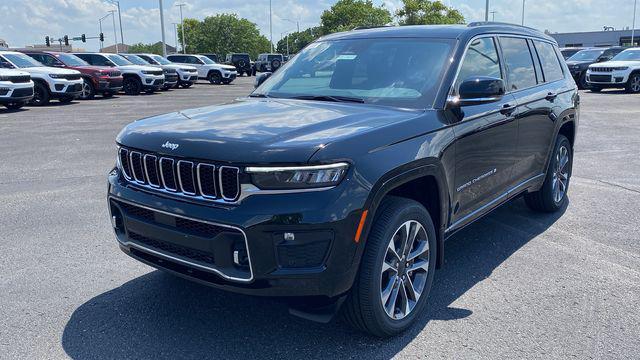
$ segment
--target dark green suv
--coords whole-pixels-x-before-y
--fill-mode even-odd
[[[253,72],[252,70],[252,66],[249,54],[243,53],[232,53],[226,55],[225,63],[236,67],[239,76],[246,74],[247,76],[251,76]]]

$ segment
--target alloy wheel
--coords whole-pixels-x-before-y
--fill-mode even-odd
[[[569,165],[569,151],[566,146],[562,145],[558,150],[556,154],[555,168],[553,173],[552,188],[553,198],[556,203],[560,203],[564,197],[568,188],[569,174],[568,163]]]
[[[91,94],[91,89],[89,83],[85,80],[83,83],[82,87],[81,96],[82,99],[87,99]]]
[[[389,241],[383,261],[381,273],[380,294],[380,299],[386,313],[391,319],[400,320],[408,316],[416,306],[425,288],[428,276],[430,251],[427,233],[419,221],[411,220],[402,224],[395,232]]]
[[[635,75],[632,77],[631,84],[631,88],[633,92],[640,92],[640,75]]]

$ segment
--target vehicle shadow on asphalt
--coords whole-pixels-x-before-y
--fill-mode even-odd
[[[418,320],[415,326],[400,336],[385,340],[370,337],[351,329],[340,320],[327,324],[318,324],[290,316],[285,303],[276,299],[253,297],[228,293],[187,281],[159,271],[149,273],[93,298],[75,310],[65,328],[61,342],[66,353],[73,359],[117,359],[236,358],[240,359],[267,358],[389,358],[401,351],[419,334],[430,321],[443,321],[456,320],[470,316],[473,310],[453,307],[453,303],[475,285],[489,277],[496,268],[524,245],[551,226],[564,213],[566,207],[555,214],[542,214],[531,212],[519,198],[459,232],[447,242],[444,267],[437,272],[427,311]]]

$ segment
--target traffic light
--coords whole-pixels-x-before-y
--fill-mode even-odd
[[[81,36],[81,40],[84,44],[86,41],[86,36],[87,35],[83,34]]]
[[[51,46],[50,43],[51,45],[50,41],[50,37],[48,36],[46,36],[45,39],[45,43],[47,47],[50,47]]]
[[[105,34],[101,33],[99,35],[99,40],[102,42],[104,42],[104,35]]]
[[[69,46],[69,37],[66,35],[64,35],[63,39],[65,46]]]

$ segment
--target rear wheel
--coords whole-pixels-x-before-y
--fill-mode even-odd
[[[535,192],[525,194],[525,202],[533,210],[544,212],[554,212],[561,208],[566,202],[570,179],[572,166],[572,148],[570,142],[565,136],[560,134],[558,136],[552,157],[550,161],[544,183],[541,189]]]
[[[142,85],[141,80],[136,77],[130,76],[126,78],[125,77],[123,84],[123,89],[126,95],[138,95],[141,93],[142,89]]]
[[[213,71],[208,74],[207,80],[212,84],[220,84],[222,81],[222,77],[220,73],[216,71]]]
[[[80,95],[80,99],[85,100],[89,100],[94,98],[95,94],[95,90],[93,85],[89,79],[85,78],[83,78],[82,91]]]
[[[436,232],[428,212],[421,204],[409,199],[388,196],[381,204],[368,237],[358,276],[343,309],[343,316],[351,325],[365,332],[381,337],[388,337],[399,333],[409,328],[424,309],[433,280],[435,270]]]
[[[3,105],[8,109],[12,110],[16,110],[21,108],[27,103],[25,102],[14,102],[10,103],[7,103]]]
[[[50,101],[50,96],[48,88],[43,84],[37,81],[34,86],[34,96],[30,102],[32,105],[39,106],[47,105]]]
[[[632,73],[629,77],[625,88],[626,92],[631,93],[636,93],[640,92],[640,73]]]

